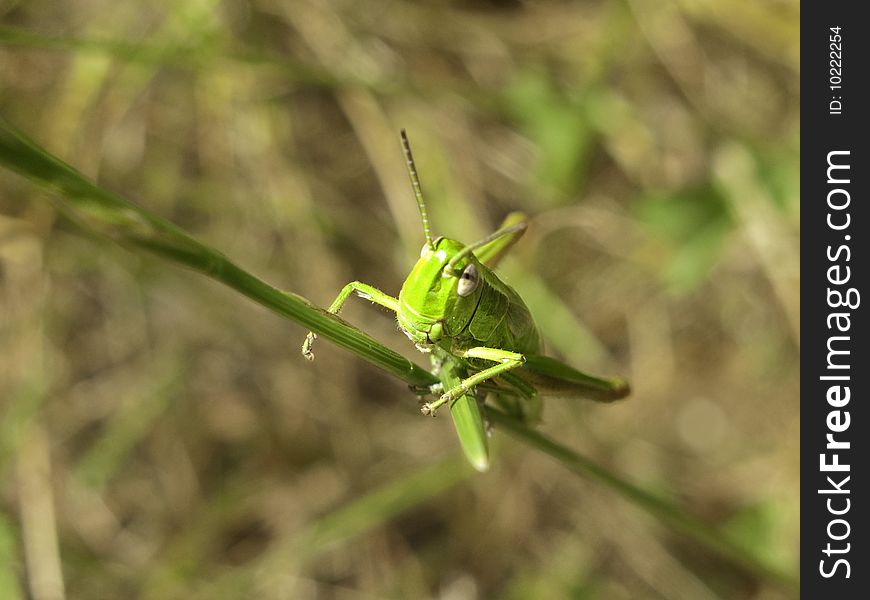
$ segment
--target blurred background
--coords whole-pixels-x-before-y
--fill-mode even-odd
[[[586,371],[628,376],[635,393],[616,406],[549,398],[540,430],[723,529],[781,568],[794,571],[798,564],[799,298],[799,4],[786,0],[749,3],[707,0],[371,2],[250,0],[145,2],[1,0],[0,13],[0,115],[102,185],[175,222],[269,282],[326,307],[345,283],[358,279],[396,295],[424,240],[399,146],[398,129],[408,129],[435,232],[469,242],[489,232],[513,209],[532,215],[532,227],[499,272],[528,302],[553,354]],[[661,526],[614,492],[579,478],[554,460],[495,432],[491,471],[479,475],[464,462],[450,418],[424,419],[405,385],[322,339],[313,365],[299,354],[305,331],[211,281],[88,234],[57,210],[47,193],[2,169],[0,189],[0,594],[4,598],[690,598],[786,598],[788,594]],[[342,315],[390,347],[426,365],[385,311],[352,299]]]

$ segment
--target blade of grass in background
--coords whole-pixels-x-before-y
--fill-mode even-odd
[[[118,411],[107,420],[105,431],[95,444],[79,459],[74,471],[77,477],[88,486],[98,490],[104,488],[123,467],[129,455],[151,430],[155,422],[171,405],[173,400],[177,400],[178,390],[185,374],[180,357],[171,355],[164,358],[165,362],[157,365],[156,376],[149,371],[147,379],[124,403],[126,409]]]
[[[0,26],[0,43],[7,46],[82,53],[89,53],[111,57],[111,59],[151,65],[193,67],[201,66],[211,61],[232,60],[247,64],[271,66],[281,70],[288,77],[308,84],[334,87],[344,83],[325,70],[292,61],[286,58],[257,52],[229,52],[217,45],[210,45],[201,41],[195,43],[154,45],[107,38],[81,38],[64,35],[48,35],[17,27]],[[365,82],[353,81],[357,86]]]
[[[623,479],[606,469],[497,410],[490,407],[487,411],[489,418],[503,430],[524,443],[538,449],[556,459],[569,469],[583,477],[603,484],[640,507],[670,528],[680,532],[765,579],[775,581],[790,589],[796,589],[798,585],[793,576],[769,564],[751,550],[740,546],[716,530],[671,502]]]
[[[196,580],[193,565],[203,558],[194,550],[211,547],[205,540],[221,529],[214,524],[215,519],[226,519],[243,504],[244,490],[228,490],[212,514],[200,516],[204,519],[194,529],[194,534],[166,552],[161,565],[146,581],[141,596],[146,599],[164,598],[180,584],[193,598],[245,597],[251,594],[252,587],[267,595],[275,589],[285,589],[287,582],[302,573],[304,565],[315,561],[341,545],[433,500],[469,477],[474,473],[459,456],[453,455],[382,484],[317,519],[283,538],[267,552],[252,561],[236,567],[225,567],[216,578],[206,581]],[[244,488],[243,482],[234,482],[237,488]]]
[[[0,513],[0,597],[9,600],[15,600],[25,597],[17,579],[15,565],[19,561],[16,550],[18,535],[13,525],[7,518],[5,514]]]
[[[59,193],[75,216],[93,229],[128,247],[146,251],[204,274],[231,287],[280,315],[295,321],[409,383],[424,386],[438,381],[433,375],[380,344],[369,336],[297,295],[280,291],[240,268],[217,251],[195,240],[176,226],[136,205],[93,184],[74,169],[0,122],[0,163],[9,168]],[[762,577],[790,589],[797,587],[794,577],[769,565],[749,549],[736,545],[711,526],[690,516],[679,506],[644,490],[539,433],[497,411],[489,409],[492,420],[525,444],[548,454],[579,475],[606,485],[621,496],[643,508],[662,523]],[[378,513],[383,506],[394,503],[395,492],[390,489],[353,505],[361,513],[348,520],[341,511],[311,531],[308,544],[328,544],[363,530],[360,525],[373,522],[372,517],[360,518],[361,514]],[[351,524],[351,533],[341,532],[345,521]],[[413,478],[399,482],[402,490],[408,481],[418,481]]]

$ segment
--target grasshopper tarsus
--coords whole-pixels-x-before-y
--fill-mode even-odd
[[[316,334],[309,332],[306,336],[302,346],[302,353],[305,358],[309,361],[313,361],[315,357],[313,352],[311,348],[312,348],[313,343],[316,338]]]
[[[424,403],[421,409],[421,414],[435,416],[436,412],[439,408],[453,399],[449,392],[440,396],[436,401]]]

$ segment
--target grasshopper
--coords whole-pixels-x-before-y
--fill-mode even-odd
[[[430,354],[435,373],[442,382],[425,389],[414,389],[421,396],[433,396],[435,400],[422,404],[421,413],[434,416],[439,407],[449,405],[463,450],[473,466],[482,471],[488,468],[487,428],[481,415],[487,400],[514,416],[530,423],[540,419],[541,395],[583,397],[608,403],[629,394],[629,385],[621,378],[599,378],[588,375],[542,353],[542,340],[529,309],[515,290],[500,280],[492,270],[527,228],[526,217],[520,213],[510,213],[497,231],[470,245],[441,236],[433,239],[419,178],[406,133],[401,130],[401,141],[414,195],[419,209],[425,241],[419,259],[404,282],[397,299],[359,280],[347,284],[329,307],[329,313],[337,314],[350,295],[355,294],[396,313],[399,327],[421,352]],[[313,361],[312,344],[317,336],[309,331],[302,346],[303,356]]]

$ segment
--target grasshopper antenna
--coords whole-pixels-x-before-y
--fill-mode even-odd
[[[507,227],[502,228],[480,240],[471,244],[467,245],[450,259],[444,269],[445,273],[456,273],[456,264],[466,256],[470,254],[475,250],[499,238],[516,232],[525,230],[528,226],[524,221]]]
[[[423,198],[422,191],[407,135],[405,129],[401,129],[400,134],[405,158],[415,197],[420,213],[427,246],[431,249],[434,249],[426,207]]]

